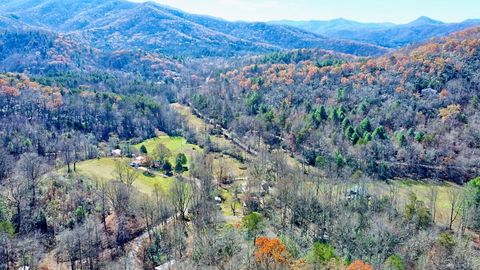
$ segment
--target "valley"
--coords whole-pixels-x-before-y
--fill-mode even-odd
[[[99,270],[103,269],[190,270],[374,270],[475,270],[480,268],[480,20],[468,16],[477,3],[391,2],[384,5],[350,1],[350,12],[333,2],[305,0],[292,5],[281,1],[204,1],[182,10],[188,0],[165,1],[173,6],[137,0],[7,0],[0,2],[0,270]],[[253,16],[263,20],[235,20]],[[195,14],[200,6],[206,15]]]
[[[372,193],[382,196],[394,196],[397,202],[398,210],[401,211],[407,203],[411,194],[415,194],[418,199],[426,203],[432,203],[432,192],[436,193],[434,202],[436,210],[434,218],[439,225],[448,226],[450,216],[451,204],[450,194],[462,192],[460,187],[450,183],[422,182],[411,180],[392,179],[385,182],[354,182],[338,188],[345,191],[360,187],[365,188],[365,192]],[[251,160],[255,158],[243,150],[242,161],[230,156],[215,152],[208,155],[212,160],[212,171],[215,177],[216,197],[221,198],[221,202],[217,202],[219,214],[227,226],[231,225],[238,228],[241,224],[245,209],[244,193],[246,189],[247,180],[245,160]],[[172,164],[176,161],[172,158],[181,152],[187,154],[189,160],[203,151],[199,146],[186,143],[185,139],[180,137],[170,137],[166,135],[160,135],[156,138],[149,139],[134,146],[138,150],[144,145],[150,154],[160,144],[166,146],[171,152],[169,159]],[[178,181],[176,175],[169,177],[155,170],[150,170],[150,175],[146,174],[147,168],[141,167],[133,170],[139,170],[140,175],[133,185],[138,191],[148,194],[153,194],[159,189],[164,193],[172,192],[173,182]],[[135,160],[126,158],[98,158],[77,164],[77,172],[94,180],[103,179],[109,179],[115,176],[115,159]],[[185,123],[198,132],[205,131],[210,132],[214,127],[192,113],[192,108],[175,103],[170,106],[181,114]],[[209,135],[210,140],[220,152],[226,149],[241,149],[232,141],[221,135]],[[146,232],[131,242],[136,244],[127,249],[127,254],[136,250],[133,254],[137,255],[139,248],[146,239]],[[300,169],[302,165],[293,158],[289,163],[292,168]],[[227,176],[233,180],[228,184],[222,184],[222,178]],[[188,171],[182,174],[189,178]],[[309,172],[315,174],[315,170]]]

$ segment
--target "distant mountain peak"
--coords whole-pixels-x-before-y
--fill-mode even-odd
[[[430,18],[425,16],[421,16],[415,20],[407,24],[407,25],[411,26],[426,25],[440,25],[444,24],[443,22],[436,20]]]
[[[354,22],[354,21],[341,17],[333,19],[330,21],[335,22]]]

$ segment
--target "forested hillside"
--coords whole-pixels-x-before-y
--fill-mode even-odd
[[[332,38],[355,40],[370,43],[389,48],[399,48],[405,46],[427,41],[432,38],[443,36],[472,27],[480,25],[480,20],[476,19],[471,19],[456,23],[446,23],[423,16],[413,21],[405,24],[379,23],[363,23],[342,19],[338,19],[330,21],[282,21],[270,22],[273,24],[289,25]]]
[[[224,71],[211,80],[202,93],[191,93],[191,103],[205,114],[215,119],[241,136],[248,134],[258,134],[269,143],[282,145],[304,155],[311,165],[324,160],[349,171],[359,170],[376,174],[382,178],[410,176],[426,178],[455,179],[460,182],[467,180],[478,174],[479,167],[478,152],[478,108],[479,28],[475,28],[416,47],[402,50],[376,59],[349,61],[332,53],[301,61],[295,61],[296,56],[307,52],[299,51],[283,56],[276,54],[242,68]]]
[[[43,30],[6,30],[0,32],[0,40],[1,44],[0,51],[0,71],[7,72],[27,72],[33,74],[50,74],[70,72],[107,72],[125,74],[141,74],[141,76],[164,81],[173,81],[178,78],[182,68],[181,62],[170,57],[143,51],[126,50],[104,51],[75,41],[63,35]]]
[[[383,54],[388,50],[376,45],[346,40],[331,39],[293,27],[260,23],[229,22],[221,19],[190,14],[164,6],[152,3],[134,3],[123,0],[96,1],[90,0],[74,0],[62,1],[58,0],[40,1],[33,0],[23,1],[10,0],[0,4],[0,15],[11,18],[5,23],[17,24],[22,23],[37,28],[42,28],[63,33],[77,42],[82,43],[105,50],[141,50],[176,56],[206,57],[211,56],[230,56],[271,52],[284,49],[305,48],[319,48],[365,56]]]

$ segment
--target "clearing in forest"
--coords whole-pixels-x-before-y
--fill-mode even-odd
[[[371,190],[386,195],[391,192],[398,194],[399,206],[402,211],[408,199],[410,192],[412,192],[416,195],[418,200],[423,202],[428,207],[430,207],[431,201],[431,193],[433,188],[437,192],[436,209],[436,214],[435,219],[437,224],[443,225],[447,226],[450,218],[450,196],[451,192],[462,193],[461,186],[447,182],[437,183],[425,182],[405,179],[403,180],[391,180],[386,183],[382,182],[375,185]]]
[[[171,154],[168,159],[173,166],[175,165],[175,160],[177,155],[181,153],[185,154],[187,158],[187,163],[186,167],[188,167],[190,163],[191,158],[202,151],[200,147],[197,145],[187,143],[186,139],[182,137],[171,137],[167,135],[162,135],[155,138],[150,139],[136,145],[135,146],[138,150],[143,145],[145,146],[149,154],[154,152],[156,148],[159,144],[163,144],[167,148],[170,150]]]
[[[136,145],[134,146],[138,149],[144,144],[149,153],[153,152],[158,144],[163,144],[171,151],[171,155],[168,159],[173,166],[175,163],[176,154],[183,153],[187,156],[187,166],[188,166],[191,158],[195,152],[201,151],[200,147],[192,144],[188,144],[184,138],[180,137],[172,137],[163,135],[156,138],[150,139]],[[115,161],[121,160],[126,163],[133,160],[130,158],[122,158],[104,157],[81,162],[77,164],[77,172],[93,179],[99,179],[112,180],[115,176]],[[176,180],[175,177],[167,177],[160,173],[153,171],[151,175],[139,168],[139,176],[133,185],[141,192],[151,194],[155,189],[155,185],[165,192],[167,192]]]
[[[85,161],[77,164],[77,170],[79,174],[82,174],[93,179],[98,179],[111,180],[115,178],[115,164],[116,160],[122,160],[119,158],[100,158]],[[173,184],[176,181],[174,177],[165,177],[155,174],[149,175],[141,171],[139,173],[138,179],[134,182],[133,186],[137,188],[139,191],[147,194],[151,194],[155,190],[155,186],[158,185],[159,188],[165,192],[169,191],[170,188]],[[131,159],[124,158],[123,162],[125,160],[129,161]],[[133,170],[135,168],[130,168]]]

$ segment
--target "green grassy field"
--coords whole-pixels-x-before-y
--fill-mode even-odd
[[[172,137],[165,135],[150,139],[134,146],[138,149],[144,144],[148,152],[152,153],[158,144],[162,144],[172,152],[169,160],[174,166],[176,155],[183,152],[187,157],[187,166],[189,166],[192,157],[203,150],[199,146],[187,143],[186,139],[181,137]],[[115,158],[100,158],[77,163],[77,169],[78,173],[83,174],[89,177],[110,180],[114,178],[115,162]],[[138,190],[145,193],[152,193],[156,184],[165,191],[167,192],[175,181],[174,177],[163,177],[158,175],[150,176],[141,173],[134,185]],[[214,172],[216,173],[222,165],[225,174],[237,177],[244,177],[245,171],[241,162],[230,157],[217,153],[209,153],[213,156]],[[183,174],[189,175],[188,171]],[[125,159],[129,161],[132,159]]]
[[[202,150],[196,145],[188,144],[184,138],[178,137],[172,137],[165,135],[142,142],[142,143],[135,145],[138,149],[144,144],[149,153],[153,152],[158,144],[163,144],[170,150],[172,155],[169,157],[169,161],[173,164],[175,164],[176,155],[183,152],[187,157],[187,165],[194,154]],[[77,163],[77,172],[91,178],[110,180],[114,178],[115,162],[116,158],[100,158]],[[174,177],[163,177],[159,175],[146,175],[141,170],[138,178],[133,185],[141,192],[149,194],[152,193],[157,185],[164,191],[168,191],[175,181],[176,181]],[[127,162],[132,160],[125,158]]]
[[[202,150],[197,145],[189,144],[187,142],[184,138],[178,137],[172,137],[165,135],[142,142],[142,143],[135,145],[138,149],[144,144],[149,153],[153,152],[158,144],[163,144],[170,150],[172,154],[169,160],[174,165],[176,154],[183,153],[187,156],[188,165],[192,156]],[[77,168],[78,172],[92,178],[96,178],[110,180],[114,178],[115,162],[116,158],[101,158],[84,161],[77,164]],[[174,177],[165,177],[158,175],[147,175],[140,171],[140,175],[133,185],[140,191],[148,194],[152,193],[157,185],[164,191],[168,191],[175,181],[176,181]],[[132,160],[124,158],[128,161]]]
[[[115,162],[116,158],[100,158],[81,162],[77,164],[77,172],[93,179],[100,179],[111,180],[114,178]],[[138,179],[132,184],[141,192],[149,194],[153,192],[157,184],[163,191],[167,192],[176,180],[172,177],[166,178],[155,175],[156,176],[148,176],[140,172]]]
[[[154,151],[158,144],[162,144],[166,147],[171,151],[171,155],[168,160],[175,166],[175,159],[178,153],[184,153],[187,157],[187,168],[190,160],[196,153],[200,153],[201,149],[199,146],[187,143],[186,139],[182,137],[171,137],[167,135],[163,135],[158,137],[150,139],[136,145],[135,146],[138,150],[143,144],[147,149],[148,153],[152,153]]]

